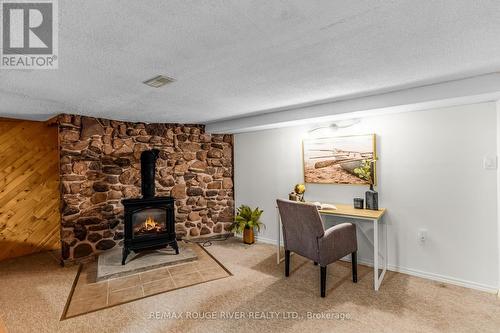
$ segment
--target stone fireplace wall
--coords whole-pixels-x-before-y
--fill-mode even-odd
[[[178,237],[190,238],[224,233],[228,231],[234,215],[233,176],[233,135],[205,134],[203,125],[153,124],[121,122],[74,115],[61,115],[58,121],[59,129],[61,195],[61,226],[62,256],[65,261],[79,260],[120,245],[123,237],[123,209],[121,198],[141,197],[140,155],[144,150],[156,148],[161,151],[157,164],[156,185],[156,196],[173,196],[176,201],[176,232]]]

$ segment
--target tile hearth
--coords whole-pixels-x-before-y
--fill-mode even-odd
[[[176,255],[172,248],[162,249],[129,254],[126,264],[122,266],[122,248],[115,248],[109,251],[103,253],[98,257],[97,270],[97,281],[102,281],[107,279],[130,275],[136,273],[162,267],[175,265],[191,261],[197,260],[197,254],[187,243],[179,242],[180,253]]]
[[[199,245],[188,243],[183,245],[196,254],[197,260],[145,271],[103,281],[97,281],[97,262],[82,265],[79,273],[75,279],[74,287],[68,298],[67,304],[62,319],[66,319],[87,313],[92,312],[157,294],[231,276],[231,273]]]

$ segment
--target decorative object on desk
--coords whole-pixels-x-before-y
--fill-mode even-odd
[[[372,174],[373,164],[371,160],[364,160],[359,167],[353,169],[353,172],[359,177],[369,182],[369,184],[372,184],[373,180],[372,179]]]
[[[303,156],[304,178],[306,183],[358,184],[358,185],[369,184],[376,181],[375,177],[368,179],[370,174],[375,176],[375,163],[369,162],[376,160],[376,141],[375,134],[363,135],[309,139],[303,140]]]
[[[317,208],[319,210],[335,210],[338,208],[335,205],[326,203],[315,202],[311,203],[314,204]]]
[[[366,208],[372,210],[378,210],[378,192],[374,190],[374,185],[373,178],[374,180],[373,169],[375,168],[371,168],[371,171],[369,177],[371,181],[370,184],[370,190],[366,192],[365,191]],[[370,161],[371,165],[372,164],[376,163],[374,161]]]
[[[357,167],[352,171],[357,174],[360,178],[362,178],[366,180],[370,185],[371,189],[376,182],[375,173],[375,168],[376,158],[375,158],[371,160],[364,160],[361,166]]]
[[[241,205],[237,210],[237,214],[234,221],[232,225],[232,231],[239,234],[243,233],[243,240],[245,244],[253,244],[255,241],[254,232],[254,228],[259,232],[261,228],[266,226],[259,220],[264,210],[260,210],[258,207],[253,210],[247,205]]]
[[[289,193],[289,200],[294,201],[299,201],[304,202],[304,194],[306,189],[304,184],[296,184],[293,192]]]
[[[364,209],[364,199],[362,198],[354,198],[354,208],[359,209]]]
[[[370,185],[370,190],[365,192],[366,208],[367,209],[374,210],[378,210],[378,192],[373,189],[373,185]]]
[[[296,193],[298,201],[304,202],[304,195],[306,188],[304,184],[296,184],[294,188],[294,192]]]

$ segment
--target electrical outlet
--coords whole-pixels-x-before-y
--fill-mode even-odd
[[[497,156],[492,155],[488,155],[483,158],[483,168],[489,170],[496,170],[497,168]]]
[[[427,237],[427,230],[425,229],[419,229],[418,231],[417,238],[419,242],[424,243],[426,241]]]

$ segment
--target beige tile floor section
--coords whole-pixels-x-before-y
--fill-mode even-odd
[[[95,262],[83,265],[67,307],[67,311],[63,318],[68,318],[132,301],[157,294],[230,276],[228,272],[198,245],[190,243],[184,246],[191,248],[199,256],[196,261],[151,270],[127,276],[96,282],[96,274],[97,266]]]

